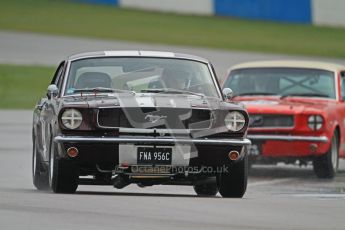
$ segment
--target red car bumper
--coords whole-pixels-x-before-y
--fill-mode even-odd
[[[264,157],[306,157],[320,155],[325,154],[328,150],[330,145],[328,136],[307,136],[285,135],[270,135],[253,134],[247,136],[252,142],[252,146],[249,151],[249,154],[254,155],[260,155]]]

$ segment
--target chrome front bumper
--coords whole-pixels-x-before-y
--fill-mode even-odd
[[[325,143],[329,141],[328,137],[324,136],[303,136],[285,135],[249,135],[247,136],[250,140],[257,141],[266,141],[264,140],[271,141],[297,141],[316,142],[321,142]]]
[[[221,145],[226,146],[230,145],[235,146],[243,146],[250,145],[251,141],[247,138],[235,139],[218,139],[196,138],[197,139],[189,138],[176,138],[166,137],[168,138],[160,137],[134,137],[130,136],[122,137],[103,137],[81,136],[56,136],[54,139],[55,142],[60,143],[67,143],[65,142],[72,143],[122,143],[145,144],[184,144],[207,145]]]

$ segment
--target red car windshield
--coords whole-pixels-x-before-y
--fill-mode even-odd
[[[248,95],[269,95],[290,96],[305,96],[331,98],[336,99],[335,88],[335,80],[334,73],[330,71],[311,69],[285,68],[251,68],[249,69],[241,69],[232,71],[224,86],[226,88],[231,88],[233,91],[235,96]]]

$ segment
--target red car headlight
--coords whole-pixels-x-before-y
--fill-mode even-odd
[[[324,121],[323,117],[319,115],[311,115],[310,117],[309,115],[308,122],[308,127],[313,130],[320,130],[322,128]]]

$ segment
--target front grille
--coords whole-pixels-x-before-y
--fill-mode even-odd
[[[295,126],[294,125],[294,117],[291,115],[286,115],[268,114],[250,114],[250,116],[249,127],[254,128],[270,128],[270,127],[274,128],[278,127],[282,127],[286,128]]]
[[[99,109],[97,118],[99,126],[105,128],[137,128],[154,129],[152,128],[161,129],[206,129],[211,127],[211,114],[210,110],[189,109],[175,108],[103,108]]]

